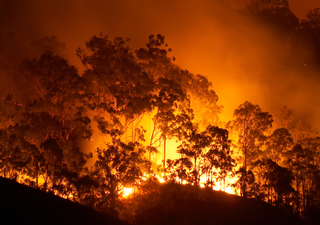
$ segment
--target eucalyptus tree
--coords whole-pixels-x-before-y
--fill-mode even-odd
[[[256,179],[255,181],[257,185],[254,195],[259,198],[266,201],[271,204],[273,204],[280,208],[282,207],[288,209],[292,203],[292,194],[295,192],[292,186],[294,179],[294,177],[290,169],[283,167],[279,166],[277,163],[272,160],[267,158],[264,158],[260,160],[260,159],[253,163],[253,170],[256,175]]]
[[[24,62],[21,72],[23,74],[25,83],[29,90],[29,103],[23,105],[21,115],[16,125],[15,135],[20,142],[19,148],[28,158],[28,166],[26,166],[27,181],[39,188],[39,177],[43,178],[43,188],[52,191],[56,188],[62,191],[61,184],[70,183],[70,174],[75,173],[79,176],[90,154],[86,154],[80,150],[78,143],[81,138],[89,139],[92,133],[90,125],[90,120],[85,114],[86,110],[82,103],[83,85],[83,79],[79,76],[75,67],[69,65],[68,61],[58,56],[54,56],[50,52],[46,52],[40,58]]]
[[[210,122],[217,123],[218,119],[218,114],[222,109],[217,104],[218,97],[212,88],[212,83],[205,77],[201,75],[195,75],[185,70],[174,64],[175,58],[171,56],[172,49],[165,43],[165,37],[160,34],[156,35],[150,35],[146,48],[141,48],[136,51],[137,58],[142,70],[146,72],[154,79],[157,84],[158,89],[155,97],[156,101],[154,106],[155,112],[153,119],[154,124],[149,147],[150,151],[155,150],[154,146],[156,143],[161,144],[159,141],[163,141],[165,147],[166,138],[173,138],[180,139],[183,132],[179,124],[185,124],[189,123],[188,118],[194,119],[200,126],[203,131]],[[166,162],[164,154],[164,164]],[[170,97],[170,101],[167,100],[168,97]],[[164,147],[164,152],[167,150]]]
[[[234,119],[232,122],[232,127],[233,131],[237,133],[238,141],[237,145],[238,145],[239,152],[242,156],[242,167],[244,168],[242,176],[244,176],[243,182],[246,180],[247,172],[248,168],[252,162],[256,160],[261,147],[266,138],[265,133],[272,125],[273,120],[271,115],[267,112],[263,112],[259,106],[246,101],[246,102],[240,105],[234,112]],[[242,192],[244,197],[246,197],[246,186],[245,182],[242,186]]]
[[[319,205],[319,177],[320,173],[319,162],[319,138],[305,138],[307,139],[300,140],[291,150],[287,152],[287,167],[291,169],[293,174],[295,178],[294,186],[296,193],[296,209],[304,212],[305,213],[309,213],[308,210],[315,206]]]
[[[84,103],[94,112],[93,118],[98,124],[98,128],[104,133],[108,133],[108,129],[121,129],[125,131],[130,128],[134,121],[139,121],[140,116],[151,111],[152,93],[155,88],[155,83],[152,77],[149,77],[148,73],[142,71],[128,44],[129,40],[121,38],[115,38],[114,41],[109,40],[107,36],[99,35],[91,38],[86,44],[86,49],[77,49],[77,54],[86,68],[85,72],[82,77],[86,80]],[[133,134],[135,129],[133,127]]]
[[[165,37],[161,34],[149,36],[149,41],[147,44],[147,48],[141,48],[136,51],[137,57],[142,66],[143,70],[154,77],[156,80],[161,77],[172,81],[180,85],[186,94],[187,93],[190,97],[190,105],[193,110],[194,116],[203,131],[210,123],[215,125],[218,121],[218,115],[221,111],[221,106],[217,105],[218,97],[213,89],[212,84],[205,76],[199,74],[195,75],[186,70],[183,69],[173,63],[175,57],[170,57],[172,50],[165,42]]]
[[[295,210],[298,212],[305,212],[306,210],[308,192],[311,187],[309,187],[309,184],[312,184],[313,171],[315,168],[313,164],[314,160],[312,152],[308,149],[304,149],[300,144],[296,144],[291,150],[287,152],[287,161],[286,159],[287,167],[291,170],[294,177],[294,181],[293,186],[295,190]]]
[[[93,189],[94,193],[96,197],[94,206],[97,210],[112,213],[116,213],[119,209],[121,202],[121,192],[125,186],[135,188],[140,182],[144,171],[149,171],[150,163],[144,158],[145,148],[139,141],[125,143],[120,140],[121,132],[116,129],[111,132],[112,142],[106,144],[105,148],[97,149],[97,159],[93,167],[90,172],[93,181],[100,185]]]
[[[272,134],[271,135],[267,137],[267,140],[265,144],[265,149],[262,154],[267,158],[271,159],[279,165],[284,165],[284,161],[286,160],[286,152],[290,150],[293,146],[294,144],[293,139],[291,135],[287,129],[283,128],[279,128],[279,129],[274,130]]]
[[[195,185],[199,185],[202,177],[206,176],[206,180],[205,182],[207,186],[213,187],[214,183],[218,181],[224,181],[228,173],[232,173],[235,162],[231,157],[230,142],[228,138],[228,131],[214,126],[208,126],[205,131],[199,132],[197,126],[194,124],[190,123],[185,125],[185,129],[184,136],[181,140],[181,143],[178,147],[178,151],[181,155],[180,159],[172,160],[168,160],[168,164],[166,168],[170,180],[179,179]]]

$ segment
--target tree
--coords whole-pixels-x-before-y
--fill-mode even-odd
[[[192,176],[191,172],[193,167],[193,163],[191,162],[190,158],[183,157],[183,158],[176,159],[174,160],[168,159],[166,163],[165,172],[165,179],[170,182],[183,184],[185,182],[192,182],[190,179],[191,175]]]
[[[26,174],[29,162],[29,156],[25,150],[26,149],[22,150],[20,146],[25,143],[16,135],[14,127],[13,129],[0,129],[0,158],[1,156],[0,164],[0,168],[1,176],[14,180],[18,180],[18,179],[22,174]]]
[[[169,161],[169,167],[172,171],[171,165],[175,166],[176,168],[173,173],[171,171],[171,178],[173,174],[177,174],[176,178],[182,179],[187,177],[186,181],[197,186],[200,185],[201,178],[206,175],[207,186],[213,187],[214,183],[220,181],[224,181],[228,173],[231,173],[235,164],[230,155],[230,141],[228,138],[228,131],[214,126],[208,126],[206,130],[202,132],[198,132],[196,126],[193,126],[188,134],[182,139],[182,143],[178,147],[178,151],[182,156],[181,158],[174,161]]]
[[[273,122],[272,117],[268,112],[263,112],[259,106],[246,101],[246,102],[240,105],[234,112],[234,116],[235,118],[232,122],[232,129],[238,133],[238,147],[240,152],[243,156],[243,160],[242,164],[244,168],[244,176],[246,176],[246,172],[248,167],[251,163],[255,157],[258,152],[263,140],[265,139],[264,133],[271,127]],[[242,184],[243,189],[242,192],[244,197],[246,197],[246,184]],[[245,182],[246,178],[243,179]]]
[[[170,58],[169,54],[172,50],[165,42],[165,37],[161,34],[149,36],[149,41],[147,44],[147,48],[140,48],[136,53],[138,60],[142,67],[142,69],[155,78],[156,81],[159,78],[165,78],[181,86],[184,92],[190,95],[190,103],[194,113],[195,118],[200,127],[201,130],[205,130],[208,125],[211,124],[217,125],[218,119],[218,115],[221,111],[221,106],[217,105],[218,97],[212,87],[212,83],[204,76],[199,74],[195,75],[181,68],[173,63],[174,57]],[[197,109],[201,107],[201,111]]]
[[[17,128],[17,138],[21,140],[21,144],[20,145],[21,151],[28,155],[28,162],[26,174],[31,178],[35,180],[34,186],[48,191],[57,191],[56,188],[60,190],[57,192],[62,194],[69,185],[72,185],[72,180],[69,174],[76,173],[78,177],[82,171],[86,163],[87,159],[91,157],[91,154],[86,154],[81,151],[77,145],[76,139],[71,138],[65,139],[64,133],[66,129],[60,122],[57,117],[52,117],[49,113],[45,112],[37,113],[36,111],[31,113],[25,113],[22,121]],[[41,179],[41,184],[39,181]]]
[[[200,185],[200,181],[201,177],[206,173],[202,170],[203,162],[203,157],[205,150],[210,144],[210,140],[208,136],[207,137],[206,132],[197,132],[197,128],[194,124],[190,131],[190,134],[183,139],[181,144],[178,147],[178,153],[182,154],[184,157],[189,158],[192,163],[192,172],[189,174],[191,175],[188,179],[189,182],[197,186]]]
[[[171,63],[174,58],[172,59],[168,56],[168,52],[172,51],[165,42],[165,36],[160,34],[156,35],[149,35],[149,40],[147,44],[146,43],[147,48],[141,48],[135,51],[138,60],[142,67],[143,71],[150,75],[156,80],[161,77],[169,79],[179,84],[181,83],[176,81],[178,80],[173,79],[173,73],[169,72],[170,68],[174,65]],[[175,79],[181,79],[181,77]]]
[[[112,139],[112,143],[107,143],[105,149],[97,149],[97,156],[98,158],[93,167],[91,173],[94,181],[99,184],[98,188],[94,190],[97,197],[95,205],[95,208],[102,211],[115,213],[119,208],[120,193],[124,187],[132,187],[137,186],[143,174],[142,171],[149,171],[149,163],[143,157],[145,153],[145,148],[137,141],[126,144],[119,139],[120,134],[119,130],[115,130],[111,133]]]
[[[0,99],[0,129],[5,129],[10,127],[14,127],[19,121],[21,118],[22,109],[23,105],[20,103],[19,103],[14,99],[12,94],[7,94],[7,96]]]
[[[1,134],[0,143],[0,152],[1,156],[0,165],[0,169],[2,176],[11,179],[17,180],[21,175],[26,173],[28,167],[29,161],[29,157],[27,149],[29,150],[30,146],[26,144],[26,143],[21,136],[19,126],[20,122],[23,117],[24,105],[17,103],[13,96],[8,94],[6,97],[1,99],[0,104],[0,136]]]
[[[266,158],[270,159],[275,162],[279,165],[283,165],[283,163],[285,160],[286,152],[292,148],[293,144],[293,140],[288,130],[284,128],[280,128],[275,130],[274,131],[271,135],[267,137],[267,141],[265,145],[265,149],[263,153],[264,154]]]
[[[291,150],[287,152],[287,159],[286,163],[291,170],[293,174],[295,180],[294,185],[296,201],[295,202],[296,210],[300,212],[305,212],[307,207],[308,192],[313,186],[312,182],[313,178],[312,177],[316,168],[314,166],[314,160],[312,152],[308,149],[303,148],[300,144],[296,144]]]
[[[86,44],[86,49],[77,49],[77,54],[83,64],[87,69],[83,75],[86,82],[85,91],[86,95],[84,101],[88,108],[95,112],[93,118],[98,124],[98,127],[102,133],[107,133],[109,129],[119,129],[126,131],[131,127],[133,135],[139,123],[132,127],[134,121],[141,121],[141,116],[151,111],[152,96],[155,86],[154,79],[141,69],[136,59],[128,45],[129,39],[115,38],[114,41],[110,41],[107,36],[99,35],[91,38]],[[124,134],[127,132],[122,132]]]
[[[163,78],[159,78],[157,82],[158,90],[154,97],[154,102],[153,107],[156,112],[152,119],[154,124],[153,129],[151,135],[149,149],[151,150],[157,142],[159,143],[158,148],[160,145],[162,139],[165,147],[166,140],[170,138],[170,139],[175,138],[179,139],[182,135],[181,127],[182,123],[188,124],[193,117],[192,109],[190,107],[190,103],[186,93],[185,93],[180,85],[170,80]],[[164,169],[165,167],[165,154],[166,149],[164,147]],[[151,153],[150,151],[149,160]]]
[[[265,158],[254,162],[254,170],[257,175],[259,189],[256,195],[260,195],[260,198],[264,199],[264,195],[266,197],[268,202],[275,205],[279,208],[283,207],[290,208],[290,194],[295,191],[291,185],[294,178],[290,170],[284,167],[279,166],[278,164],[270,159]]]
[[[227,130],[214,126],[209,125],[206,130],[211,140],[211,143],[209,147],[209,151],[205,154],[204,158],[205,162],[203,168],[207,175],[207,185],[213,187],[213,178],[215,178],[215,181],[221,183],[220,187],[222,190],[222,186],[224,186],[223,190],[225,190],[225,184],[226,184],[225,180],[228,174],[229,175],[233,176],[233,170],[236,165],[235,160],[231,157],[232,153],[231,148],[230,150],[231,145],[231,141],[229,138],[229,133]]]
[[[302,139],[298,141],[298,145],[299,143],[304,149],[308,149],[312,152],[314,159],[313,164],[318,167],[320,166],[320,154],[319,156],[320,150],[320,137],[311,137],[303,139]]]
[[[157,38],[151,35],[146,49],[140,48],[134,56],[129,46],[129,41],[121,38],[117,38],[113,41],[108,40],[108,36],[93,36],[86,45],[86,49],[78,49],[77,53],[80,58],[87,69],[83,76],[87,82],[85,92],[90,94],[86,96],[85,101],[89,108],[94,111],[94,120],[98,123],[98,127],[102,133],[107,134],[113,129],[120,129],[125,141],[135,141],[144,130],[140,123],[147,115],[152,117],[153,127],[148,142],[149,159],[151,162],[151,154],[158,151],[157,149],[166,139],[174,136],[174,132],[178,130],[175,122],[178,114],[185,113],[191,114],[187,94],[184,88],[174,80],[170,79],[168,73],[162,74],[171,62],[167,57],[167,51],[159,48],[164,42],[164,37],[158,34]],[[154,68],[164,68],[158,71]]]
[[[307,159],[300,160],[302,165],[304,165],[302,173],[303,173],[303,181],[302,190],[299,190],[303,200],[304,206],[304,214],[308,214],[311,212],[307,212],[313,208],[318,206],[320,201],[319,197],[320,195],[318,187],[319,183],[319,171],[320,173],[319,164],[319,147],[320,149],[319,137],[314,137],[312,138],[306,138],[297,142],[300,144],[303,150],[303,155],[301,155]]]
[[[218,115],[222,110],[222,106],[217,105],[218,97],[213,89],[212,84],[207,78],[201,75],[197,74],[196,76],[192,76],[190,83],[187,88],[191,95],[191,106],[194,112],[196,121],[199,125],[200,130],[205,130],[207,126],[212,125],[217,126],[219,121]]]
[[[90,119],[84,115],[86,110],[81,103],[83,79],[78,75],[77,71],[74,67],[69,65],[67,61],[58,56],[53,56],[50,52],[46,52],[39,59],[35,59],[31,61],[25,61],[22,70],[25,80],[31,89],[31,92],[34,99],[30,99],[29,103],[22,105],[13,101],[12,96],[6,99],[2,109],[6,108],[6,113],[1,116],[0,123],[5,119],[7,124],[3,125],[5,130],[3,134],[5,138],[2,147],[4,155],[8,152],[14,153],[15,160],[21,162],[10,169],[18,175],[20,182],[24,182],[31,186],[48,191],[56,192],[64,196],[68,196],[74,193],[73,183],[76,177],[80,176],[87,160],[92,155],[83,153],[78,146],[79,139],[86,138],[90,138],[91,134]],[[12,164],[5,160],[4,165]],[[15,109],[20,108],[19,113]],[[12,114],[16,114],[13,119]]]
[[[64,141],[72,140],[75,141],[80,138],[90,139],[92,133],[90,125],[90,119],[85,114],[87,110],[83,103],[84,79],[79,76],[77,70],[64,59],[58,56],[54,56],[49,52],[47,52],[42,55],[40,59],[35,59],[31,61],[26,61],[23,68],[23,72],[27,83],[33,92],[35,98],[28,104],[26,109],[28,113],[33,112],[47,112],[52,118],[56,117],[58,121],[66,130],[60,140],[64,139]]]

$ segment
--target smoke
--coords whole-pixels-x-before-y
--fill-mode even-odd
[[[219,104],[224,105],[224,111],[220,118],[224,120],[231,120],[234,109],[247,100],[259,105],[265,111],[273,111],[285,105],[296,110],[298,117],[320,129],[320,118],[317,114],[320,104],[318,87],[320,83],[319,70],[294,52],[290,56],[290,47],[284,46],[281,38],[270,31],[270,27],[250,23],[243,15],[240,10],[234,10],[231,6],[240,7],[239,1],[229,0],[230,4],[222,0],[203,0],[199,1],[167,0],[158,1],[146,0],[135,1],[125,0],[112,1],[98,0],[94,1],[86,0],[50,0],[46,1],[38,0],[25,1],[21,0],[0,0],[0,33],[5,34],[9,32],[14,33],[16,41],[12,44],[7,44],[8,40],[0,36],[0,43],[1,51],[13,52],[19,60],[24,57],[35,57],[38,53],[30,54],[31,50],[38,52],[50,49],[68,59],[72,65],[77,66],[81,75],[84,69],[75,53],[76,48],[83,47],[89,38],[102,32],[112,39],[119,36],[131,38],[132,49],[144,47],[149,35],[161,33],[166,36],[166,41],[172,49],[178,65],[196,74],[202,74],[208,77],[219,97]],[[0,89],[4,87],[10,76],[5,77],[4,73],[8,74],[2,57],[0,76]],[[292,0],[296,7],[296,1]]]
[[[28,94],[29,88],[25,86],[25,79],[21,72],[21,66],[24,60],[31,60],[34,58],[39,58],[45,51],[50,51],[54,54],[64,57],[65,44],[58,41],[55,36],[50,37],[46,37],[36,40],[32,41],[30,45],[25,45],[17,39],[15,34],[11,33],[0,33],[0,96],[3,97],[9,94],[13,94],[15,98],[20,102],[25,103],[28,99]]]

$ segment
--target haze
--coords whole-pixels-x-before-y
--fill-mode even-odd
[[[29,47],[31,42],[46,37],[56,36],[58,41],[65,44],[65,50],[63,44],[58,46],[54,50],[68,59],[82,73],[84,69],[75,55],[76,48],[83,46],[89,38],[100,33],[109,35],[112,39],[119,36],[130,38],[133,50],[144,46],[150,34],[162,34],[166,36],[166,41],[172,49],[178,65],[196,74],[199,73],[209,77],[219,97],[219,104],[224,106],[224,111],[220,119],[230,120],[236,107],[247,100],[259,105],[266,111],[273,111],[285,105],[296,110],[298,117],[320,129],[320,118],[317,114],[320,108],[320,101],[318,97],[320,93],[318,89],[320,82],[319,72],[316,67],[298,57],[288,59],[286,53],[279,51],[282,45],[277,36],[271,35],[268,28],[261,26],[249,30],[255,30],[248,35],[247,31],[249,26],[231,7],[238,9],[244,8],[249,1],[228,0],[229,4],[221,0],[212,1],[208,0],[196,1],[170,0],[156,1],[144,0],[136,1],[122,0],[118,1],[60,0],[51,1],[33,0],[26,1],[18,0],[7,1],[3,0],[0,3],[0,34],[12,32],[15,38],[9,41],[6,35],[0,35],[0,51],[18,58],[38,56],[36,52],[31,53]],[[309,10],[320,6],[320,2],[291,0],[290,10],[301,20]],[[14,85],[8,85],[9,82],[15,82],[18,78],[9,77],[7,69],[1,68],[0,95],[9,92],[16,93]]]

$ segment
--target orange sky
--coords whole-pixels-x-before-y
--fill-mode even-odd
[[[320,109],[320,100],[316,102],[314,96],[320,95],[317,91],[320,84],[320,80],[315,72],[304,70],[303,73],[298,73],[291,68],[284,67],[282,71],[278,71],[283,60],[282,53],[276,51],[278,46],[277,37],[272,37],[267,30],[262,27],[257,33],[243,35],[247,24],[240,24],[237,18],[233,18],[229,11],[215,6],[218,0],[163,0],[158,2],[149,0],[138,0],[139,4],[133,1],[127,0],[110,1],[106,0],[57,0],[53,1],[33,0],[0,0],[0,31],[5,32],[9,31],[15,33],[26,46],[33,40],[54,35],[62,42],[67,44],[66,54],[71,63],[83,70],[79,60],[75,54],[76,48],[83,46],[89,38],[102,32],[113,38],[118,36],[130,38],[133,49],[144,47],[148,39],[148,35],[161,33],[166,36],[166,41],[172,49],[178,65],[194,73],[199,73],[208,77],[212,82],[215,90],[219,97],[219,103],[225,107],[223,116],[227,119],[232,119],[232,115],[235,108],[247,100],[259,105],[265,110],[270,110],[286,105],[295,109],[311,121],[315,118],[320,129],[320,118],[317,113]],[[300,18],[313,8],[320,7],[320,1],[308,0],[289,0],[291,10]],[[271,69],[281,73],[264,75],[265,65],[275,62],[279,64],[279,68]],[[234,7],[243,7],[251,0],[226,0]],[[304,69],[304,62],[297,59],[297,65]],[[8,45],[0,41],[0,51]]]

